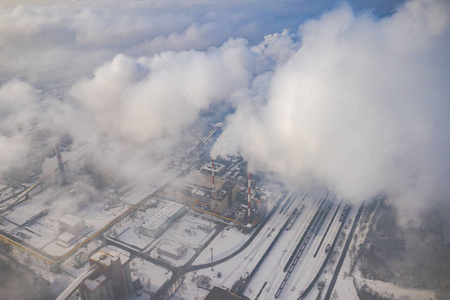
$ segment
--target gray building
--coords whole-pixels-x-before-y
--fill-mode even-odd
[[[95,265],[97,267],[96,272],[84,281],[80,286],[79,290],[81,300],[127,300],[132,293],[133,289],[130,266],[129,267],[130,259],[128,252],[110,247],[105,247],[90,257],[89,260],[91,266]]]

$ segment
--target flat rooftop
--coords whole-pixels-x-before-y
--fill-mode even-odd
[[[80,218],[71,214],[66,214],[58,220],[58,221],[66,224],[70,226],[74,226],[78,225],[78,224],[83,222],[84,221]]]
[[[179,203],[174,202],[170,202],[165,206],[158,212],[149,219],[145,221],[145,222],[142,226],[147,229],[153,231],[160,227],[163,224],[171,217],[184,207],[184,205]]]
[[[110,266],[111,265],[111,261],[117,257],[121,258],[120,259],[121,265],[123,265],[130,261],[130,255],[131,254],[126,251],[120,250],[122,251],[118,251],[110,247],[104,247],[91,256],[90,259],[91,260],[97,263],[106,267]]]

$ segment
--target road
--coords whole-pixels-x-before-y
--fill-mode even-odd
[[[67,300],[83,282],[83,281],[91,275],[97,270],[97,265],[93,265],[90,267],[84,272],[77,277],[56,299],[57,300]]]

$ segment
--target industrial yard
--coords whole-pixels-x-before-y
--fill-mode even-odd
[[[100,266],[101,254],[114,256],[123,252],[123,256],[118,256],[129,279],[126,290],[129,296],[143,293],[151,298],[159,299],[182,296],[186,299],[205,297],[214,286],[236,294],[244,294],[249,297],[291,299],[306,295],[322,273],[345,221],[351,208],[324,188],[287,190],[283,185],[269,181],[261,174],[251,174],[247,169],[247,162],[240,157],[220,158],[213,160],[207,154],[211,145],[221,133],[221,123],[209,128],[194,147],[186,147],[184,158],[179,156],[155,177],[137,184],[121,181],[117,178],[100,179],[104,182],[101,189],[86,189],[86,177],[72,174],[71,159],[83,153],[72,153],[70,145],[59,146],[53,157],[45,159],[45,172],[28,179],[28,184],[22,183],[3,187],[1,234],[3,243],[17,260],[27,259],[31,267],[41,272],[47,287],[57,284],[60,294],[57,299],[90,299],[98,293],[114,293],[114,276],[103,272]],[[99,279],[100,285],[92,283],[96,275]],[[108,284],[109,277],[113,285]]]
[[[362,279],[367,276],[353,271],[359,248],[356,243],[362,243],[380,200],[371,200],[369,205],[353,206],[323,187],[307,187],[290,190],[281,184],[270,180],[260,173],[253,174],[247,170],[247,162],[240,157],[218,158],[212,161],[208,154],[211,145],[220,134],[221,123],[205,129],[205,135],[185,149],[184,156],[179,155],[155,176],[137,184],[113,178],[102,179],[102,189],[87,185],[86,177],[72,174],[71,159],[82,153],[73,153],[67,145],[52,157],[45,159],[44,172],[2,188],[1,219],[0,228],[3,252],[14,262],[25,261],[28,268],[21,272],[30,273],[39,299],[43,297],[62,299],[101,299],[115,295],[132,299],[205,299],[223,291],[251,299],[333,299],[332,295],[374,293],[380,283],[362,280],[349,285],[348,276],[350,272]],[[398,289],[398,295],[408,295],[412,299],[433,298],[433,292]],[[117,281],[116,276],[124,276],[124,281]],[[111,259],[104,270],[105,258]],[[120,267],[113,267],[117,259]],[[35,299],[31,295],[23,298]]]

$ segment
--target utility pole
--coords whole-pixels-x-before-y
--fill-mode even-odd
[[[211,271],[214,271],[213,266],[213,247],[210,248],[211,252]]]

